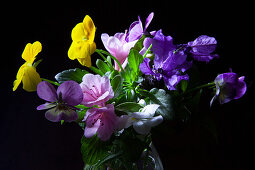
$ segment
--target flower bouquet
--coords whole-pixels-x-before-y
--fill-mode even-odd
[[[92,20],[87,14],[83,21],[75,26],[71,33],[72,43],[68,51],[68,57],[72,60],[77,59],[83,67],[65,70],[55,75],[56,81],[43,78],[37,73],[36,68],[42,60],[35,61],[37,56],[42,50],[41,42],[28,43],[21,55],[25,62],[18,71],[17,76],[14,82],[13,90],[14,92],[22,81],[24,90],[30,92],[37,91],[38,97],[46,102],[36,108],[39,110],[46,110],[45,116],[49,121],[64,124],[68,122],[76,122],[84,131],[81,140],[81,151],[83,160],[85,164],[85,169],[149,169],[164,169],[153,142],[153,136],[165,128],[168,123],[174,120],[187,121],[194,112],[198,112],[197,108],[203,91],[206,87],[213,92],[211,102],[207,104],[209,108],[216,102],[223,104],[243,96],[246,91],[246,84],[244,80],[244,76],[240,77],[232,71],[217,75],[215,79],[205,84],[200,84],[196,62],[203,62],[207,63],[220,56],[215,53],[217,42],[215,38],[206,35],[202,35],[185,44],[174,44],[172,37],[164,35],[162,30],[147,31],[155,13],[151,13],[144,22],[138,16],[138,21],[133,22],[125,33],[116,33],[113,37],[103,32],[101,39],[106,50],[97,49],[94,41],[96,28]],[[95,53],[102,59],[97,59],[93,67],[90,56]]]

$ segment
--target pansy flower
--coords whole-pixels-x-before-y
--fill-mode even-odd
[[[236,73],[230,72],[228,73],[224,73],[217,76],[215,80],[216,88],[216,94],[211,101],[210,104],[211,105],[217,98],[221,105],[222,104],[226,103],[234,99],[238,99],[242,97],[245,93],[247,89],[246,83],[244,81],[245,76],[239,77]]]
[[[75,110],[77,109],[73,106],[75,106],[80,104],[83,98],[83,94],[81,89],[78,83],[74,81],[70,80],[71,81],[66,81],[61,84],[56,91],[53,85],[48,82],[44,81],[38,84],[37,91],[38,96],[42,99],[47,101],[46,103],[41,105],[37,107],[37,110],[41,110],[48,109],[50,110],[46,111],[45,116],[48,120],[54,122],[58,122],[62,120],[69,122],[74,121],[78,118],[78,115]]]
[[[80,63],[81,65],[89,67],[91,66],[91,55],[95,52],[96,48],[96,45],[94,41],[95,33],[96,29],[92,19],[87,15],[86,15],[82,23],[78,23],[73,29],[71,35],[73,41],[69,49],[68,53],[68,57],[72,60],[77,59]]]
[[[92,108],[87,111],[83,121],[87,122],[86,123],[86,125],[84,133],[85,137],[89,138],[97,134],[98,137],[103,141],[105,141],[109,139],[114,131],[116,127],[117,117],[114,112],[114,106],[111,104],[106,105],[106,106],[98,108]]]
[[[108,77],[104,76],[105,77],[101,77],[100,75],[87,74],[83,76],[80,86],[84,95],[83,94],[83,99],[81,103],[82,104],[88,107],[91,107],[95,105],[102,106],[106,105],[105,104],[109,99],[114,97],[114,93]]]
[[[34,91],[36,91],[37,86],[41,81],[40,75],[36,72],[36,68],[33,65],[34,60],[35,60],[38,53],[41,52],[42,48],[41,42],[37,41],[33,43],[34,44],[28,43],[26,46],[22,54],[22,58],[26,61],[19,69],[17,74],[16,79],[13,84],[14,85],[13,90],[14,92],[22,81],[23,85],[23,89],[29,92]]]

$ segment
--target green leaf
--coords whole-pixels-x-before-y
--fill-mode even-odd
[[[115,109],[119,111],[122,111],[128,113],[137,112],[143,107],[139,104],[134,102],[125,102],[123,103],[122,103],[116,106]]]
[[[114,97],[118,97],[122,89],[123,85],[123,81],[121,76],[120,75],[119,73],[118,75],[114,76],[114,77],[111,81],[111,85],[114,92]]]
[[[128,63],[131,70],[131,80],[133,81],[137,80],[136,79],[139,74],[140,69],[139,68],[140,63],[144,62],[143,61],[143,56],[139,53],[140,52],[134,49],[131,49],[129,54],[128,57]]]
[[[101,59],[97,59],[96,64],[99,69],[105,74],[106,72],[111,71],[111,70],[107,64],[103,61]]]
[[[92,165],[96,164],[98,161],[102,159],[107,155],[108,151],[108,145],[110,145],[106,142],[101,141],[100,139],[95,136],[94,136],[91,138],[86,138],[83,136],[81,140],[81,148],[82,158],[85,163],[85,164]]]
[[[71,80],[78,82],[76,83],[81,83],[82,81],[83,76],[88,73],[87,71],[79,69],[80,68],[77,68],[73,69],[65,70],[59,73],[55,76],[55,78],[59,83],[63,83],[64,81]]]
[[[140,51],[143,47],[143,42],[146,37],[144,34],[136,43],[134,47],[134,49],[137,49],[135,50]]]
[[[161,89],[154,88],[150,90],[150,93],[153,95],[148,97],[150,97],[152,103],[159,104],[160,106],[157,110],[157,112],[165,118],[168,119],[173,119],[174,115],[173,102],[172,97],[169,93],[168,95],[165,90]]]
[[[95,67],[92,66],[88,68],[93,71],[95,74],[99,74],[100,76],[104,76],[104,73],[99,69]]]

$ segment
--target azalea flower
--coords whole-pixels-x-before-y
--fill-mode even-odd
[[[214,58],[218,58],[219,57],[218,54],[211,54],[215,51],[217,44],[217,42],[215,38],[214,37],[210,37],[206,35],[201,35],[193,41],[189,42],[188,41],[187,47],[190,48],[189,53],[191,53],[193,57],[195,60],[208,62]]]
[[[244,81],[245,76],[239,77],[236,73],[230,72],[228,73],[224,73],[217,76],[215,80],[216,88],[216,94],[213,98],[210,103],[210,105],[217,99],[219,100],[220,104],[223,104],[228,102],[234,99],[238,99],[242,97],[245,93],[247,89],[246,83]]]
[[[68,53],[68,57],[72,60],[77,59],[80,63],[81,65],[89,67],[91,66],[91,55],[95,52],[96,48],[96,45],[94,41],[95,33],[96,29],[92,19],[87,15],[86,15],[82,23],[78,23],[73,29],[71,35],[73,41],[69,49]]]
[[[16,79],[13,84],[14,85],[13,90],[14,92],[22,81],[23,85],[23,89],[29,92],[36,91],[37,86],[41,81],[40,75],[36,72],[36,68],[33,65],[34,60],[35,60],[38,53],[41,52],[42,48],[41,42],[37,41],[33,43],[34,44],[28,43],[26,46],[22,54],[22,58],[26,61],[19,69],[17,74]]]
[[[47,101],[46,103],[41,105],[37,107],[37,110],[41,110],[48,109],[50,110],[46,111],[45,116],[48,120],[54,122],[58,122],[62,120],[69,122],[74,121],[78,118],[78,115],[75,110],[77,109],[73,106],[75,106],[81,103],[81,102],[83,98],[83,94],[79,84],[74,81],[70,80],[71,81],[66,81],[64,82],[58,87],[57,92],[53,85],[48,82],[44,81],[38,84],[37,91],[38,96],[42,99]]]
[[[117,118],[117,117],[114,112],[114,106],[111,104],[106,105],[106,106],[98,108],[92,108],[87,111],[83,121],[86,121],[86,125],[84,133],[85,137],[89,138],[94,136],[95,134],[103,141],[105,141],[109,139],[114,131],[116,126]]]
[[[178,50],[174,44],[173,46],[173,40],[171,36],[164,36],[161,30],[159,30],[159,32],[158,30],[153,38],[146,38],[144,41],[144,47],[147,48],[152,44],[152,48],[151,49],[152,51],[155,55],[153,68],[151,68],[149,64],[150,60],[149,58],[145,58],[143,62],[144,63],[141,63],[139,67],[142,73],[146,75],[150,75],[154,77],[155,79],[159,81],[159,80],[163,79],[166,86],[169,90],[176,90],[176,85],[182,80],[188,80],[189,78],[187,74],[183,74],[186,70],[190,68],[193,62],[189,62],[186,60],[187,56],[184,50],[178,48]]]
[[[130,42],[128,42],[124,39],[126,39],[126,32],[124,33],[117,33],[113,36],[109,36],[108,34],[104,33],[101,35],[101,39],[107,51],[112,55],[119,61],[122,66],[122,68],[126,68],[124,67],[126,66],[128,61],[127,58],[131,48],[134,47],[134,46],[137,41],[137,40]],[[115,65],[114,63],[115,70],[121,71],[120,70],[119,66],[116,61],[114,61]]]
[[[129,115],[122,115],[118,120],[118,127],[119,131],[121,129],[130,127],[132,124],[134,129],[137,133],[144,135],[148,134],[150,131],[152,126],[153,127],[158,125],[163,122],[163,117],[160,115],[154,117],[156,111],[160,105],[156,104],[148,104],[150,105],[146,105],[141,111],[142,112],[136,112]]]
[[[101,77],[100,75],[86,74],[82,79],[82,84],[81,82],[80,86],[84,95],[83,96],[82,104],[88,107],[91,107],[95,105],[102,106],[106,105],[105,104],[109,99],[114,97],[114,93],[110,83],[110,81],[107,76]]]
[[[129,30],[128,34],[127,31],[124,33],[117,33],[113,36],[109,36],[108,34],[104,33],[101,35],[101,39],[107,51],[112,55],[119,61],[124,69],[127,64],[128,60],[127,59],[130,50],[136,43],[146,31],[154,15],[153,11],[148,17],[146,20],[145,24],[145,28],[143,29],[142,23],[140,19],[140,17],[138,17],[139,21],[136,21],[132,23],[129,29]],[[120,70],[119,65],[114,61],[115,63],[115,70],[121,71]]]

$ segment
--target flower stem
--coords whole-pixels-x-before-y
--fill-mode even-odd
[[[123,72],[124,72],[124,68],[123,70],[122,66],[118,60],[113,56],[109,53],[103,50],[96,49],[97,54],[98,53],[102,53],[109,56],[115,61],[116,61],[116,62],[121,70]]]
[[[186,93],[189,93],[194,91],[199,90],[203,88],[207,88],[205,87],[211,88],[215,86],[215,82],[211,82],[203,85],[198,86],[187,91]]]
[[[143,60],[144,59],[152,47],[152,44],[151,44],[143,56]]]
[[[46,81],[54,85],[55,85],[59,86],[60,84],[56,82],[43,78],[40,78],[44,81]]]
[[[109,64],[109,62],[104,56],[97,48],[95,52],[96,52],[106,61],[104,62],[108,62],[107,63],[111,68],[112,72],[114,69],[114,68],[110,62]]]

